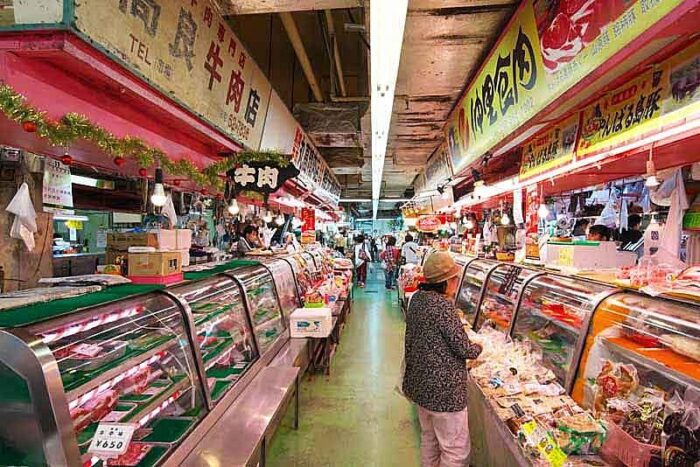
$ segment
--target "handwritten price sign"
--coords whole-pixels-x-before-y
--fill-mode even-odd
[[[100,423],[93,438],[88,451],[100,457],[107,458],[117,457],[125,453],[128,448],[135,430],[137,426],[133,424],[109,423]]]

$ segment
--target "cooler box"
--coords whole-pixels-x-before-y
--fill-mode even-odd
[[[155,231],[157,235],[158,239],[158,249],[163,250],[177,250],[177,239],[176,230],[159,229]]]
[[[290,316],[290,330],[292,338],[324,338],[329,336],[332,330],[332,310],[329,308],[298,308]]]
[[[176,242],[177,250],[190,250],[192,243],[192,230],[188,229],[176,229]]]
[[[172,276],[182,272],[182,254],[178,251],[159,251],[150,253],[129,253],[128,258],[128,275],[137,277],[152,276]]]

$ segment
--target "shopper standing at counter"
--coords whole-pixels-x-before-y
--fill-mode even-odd
[[[423,467],[431,467],[438,464],[442,467],[467,467],[470,450],[467,407],[467,371],[465,360],[477,358],[482,349],[479,345],[470,342],[459,319],[453,303],[447,298],[454,294],[459,285],[459,269],[449,253],[438,251],[429,256],[424,266],[425,282],[411,300],[406,317],[405,356],[405,370],[402,386],[404,394],[417,405],[421,431],[421,454]]]

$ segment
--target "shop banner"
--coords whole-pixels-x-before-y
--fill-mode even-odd
[[[314,231],[316,227],[315,224],[315,208],[302,208],[301,213],[301,221],[303,222],[302,227],[302,232],[310,231]]]
[[[446,144],[443,144],[437,149],[427,163],[424,174],[425,174],[425,185],[424,189],[431,190],[436,189],[439,185],[443,183],[452,176],[452,173],[449,159],[449,155]]]
[[[227,172],[227,176],[233,180],[235,194],[245,191],[252,191],[268,195],[276,192],[286,181],[299,175],[299,171],[294,165],[289,164],[285,167],[281,167],[276,164],[268,162],[252,162],[243,164]]]
[[[679,121],[691,115],[700,112],[700,40],[695,44],[643,74],[638,78],[607,94],[582,111],[581,133],[576,153],[579,159],[612,147],[637,139],[650,132],[658,131],[667,124]]]
[[[527,179],[573,161],[579,125],[579,113],[558,124],[546,131],[537,135],[523,145],[519,179],[523,180]]]
[[[70,168],[59,161],[47,158],[44,162],[44,170],[42,194],[43,206],[44,212],[52,212],[56,214],[73,214],[72,182]]]
[[[430,233],[436,233],[440,228],[443,224],[443,220],[440,216],[434,215],[424,215],[419,217],[416,223],[416,228],[419,232]]]
[[[494,147],[552,102],[625,47],[651,26],[659,21],[680,4],[683,0],[621,0],[599,1],[569,0],[524,0],[496,46],[458,104],[445,129],[454,171],[456,173]]]
[[[208,0],[118,0],[75,0],[75,26],[78,31],[154,86],[246,147],[258,150],[271,92],[271,85],[219,12],[219,8]]]
[[[312,190],[314,195],[318,197],[322,200],[336,206],[340,200],[341,188],[340,184],[334,174],[310,139],[301,128],[297,126],[292,149],[292,162],[300,171],[299,179]]]

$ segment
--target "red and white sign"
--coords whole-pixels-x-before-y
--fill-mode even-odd
[[[419,217],[416,223],[416,229],[421,232],[430,233],[434,233],[439,230],[443,223],[440,217],[435,215],[427,215]]]
[[[309,231],[315,231],[315,210],[308,208],[302,208],[301,213],[301,219],[303,223],[302,228],[302,232]]]

